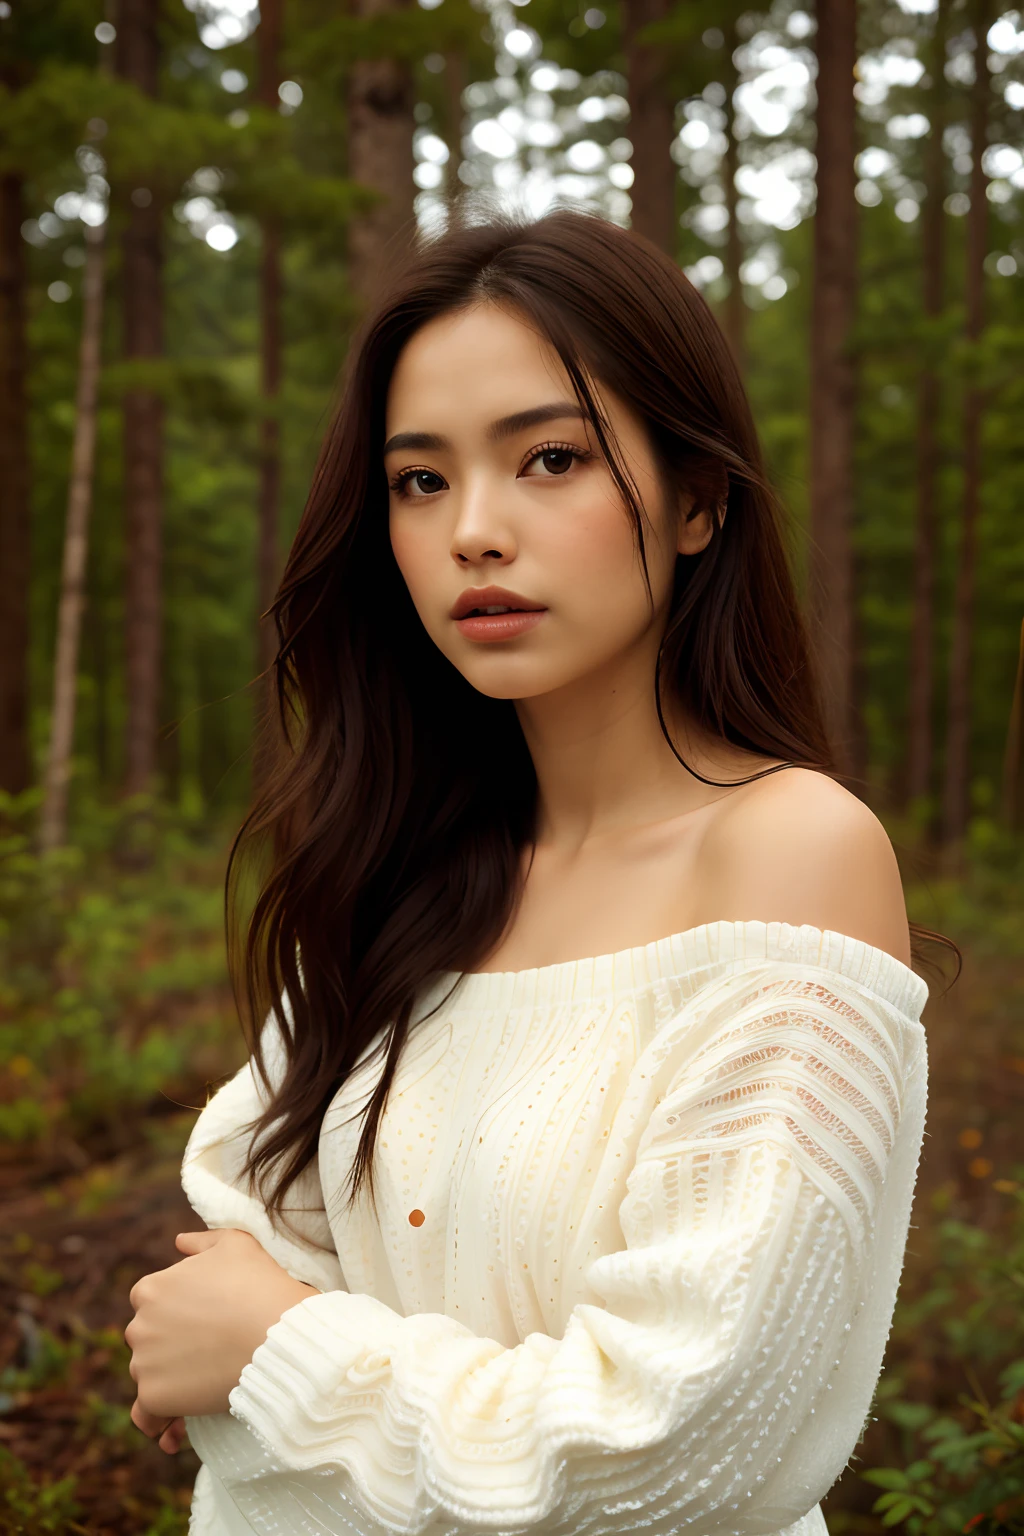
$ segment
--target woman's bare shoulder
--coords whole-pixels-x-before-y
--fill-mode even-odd
[[[869,807],[833,779],[815,770],[796,767],[768,775],[719,802],[701,846],[699,874],[703,903],[736,920],[781,921],[837,931],[886,951],[906,965],[910,962],[909,932],[901,880],[895,853],[883,825]]]

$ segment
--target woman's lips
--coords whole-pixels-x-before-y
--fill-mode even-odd
[[[475,642],[491,643],[509,640],[515,638],[536,626],[544,617],[546,609],[514,610],[499,614],[490,614],[477,613],[455,621],[456,627],[463,636]]]

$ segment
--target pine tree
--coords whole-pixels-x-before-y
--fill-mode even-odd
[[[727,219],[725,244],[722,252],[727,291],[718,316],[738,363],[743,366],[747,313],[741,276],[745,241],[738,214],[739,194],[736,177],[740,166],[740,147],[736,129],[736,93],[740,78],[734,56],[740,44],[739,22],[746,8],[735,0],[683,0],[661,22],[647,26],[642,36],[662,61],[664,99],[670,103],[699,97],[712,82],[721,88],[725,147],[720,169],[720,179]],[[675,256],[678,242],[674,215],[675,173],[673,169],[673,226],[670,252]],[[674,105],[666,125],[671,140],[674,131]],[[639,167],[634,145],[634,166]]]
[[[932,357],[928,354],[918,379],[916,450],[916,503],[909,705],[907,794],[910,801],[924,801],[931,792],[933,740],[932,726],[935,629],[935,578],[937,554],[937,477],[939,456],[938,417],[941,395],[940,377]],[[938,0],[930,49],[928,118],[931,125],[925,153],[925,194],[921,224],[924,314],[927,321],[936,322],[943,311],[945,280],[945,221],[946,159],[943,144],[946,92],[945,67],[949,0]]]
[[[857,294],[857,223],[854,184],[856,117],[853,91],[856,56],[856,0],[819,0],[817,36],[817,158],[811,334],[810,593],[824,693],[839,771],[856,777],[858,729],[855,694],[856,638],[852,541],[855,368],[851,345]]]
[[[123,402],[126,717],[124,793],[131,798],[154,790],[161,687],[162,593],[161,585],[164,458],[164,407],[158,391],[137,385],[127,390]],[[122,238],[122,351],[126,362],[148,364],[162,359],[164,348],[161,226],[164,208],[149,186],[141,185],[132,189],[127,225]],[[151,99],[157,97],[160,59],[160,0],[118,0],[115,68],[119,76]]]
[[[273,684],[271,669],[277,651],[273,622],[264,617],[273,600],[279,579],[278,528],[281,474],[279,421],[277,416],[282,370],[282,243],[279,222],[268,209],[261,221],[260,300],[260,388],[263,406],[259,427],[258,543],[257,582],[259,621],[258,667],[264,678],[256,699],[257,714],[262,718],[254,769],[257,780],[266,776],[272,756]],[[257,38],[257,99],[268,112],[276,111],[282,74],[280,69],[284,0],[263,0]]]
[[[676,168],[669,151],[674,136],[675,100],[665,81],[665,58],[658,48],[646,39],[644,30],[664,21],[668,13],[668,0],[623,0],[623,34],[630,113],[630,135],[633,146],[632,227],[674,257],[676,245]]]
[[[959,860],[969,818],[970,754],[978,518],[982,483],[981,440],[985,402],[981,386],[972,379],[965,392],[963,407],[963,493],[952,619],[943,813],[943,842],[953,864]],[[971,169],[965,278],[966,340],[976,347],[984,331],[985,259],[988,249],[988,225],[987,176],[983,159],[987,145],[991,90],[987,38],[991,17],[991,0],[973,0],[974,80],[971,90]]]
[[[87,254],[83,283],[82,330],[75,407],[75,428],[63,553],[54,668],[53,700],[39,839],[42,850],[47,851],[63,844],[67,835],[68,797],[75,729],[79,650],[86,597],[89,522],[92,502],[103,320],[106,241],[103,224],[86,230]]]
[[[413,233],[413,75],[410,61],[397,49],[391,53],[379,52],[356,59],[349,74],[349,173],[354,181],[378,194],[376,204],[352,220],[349,236],[350,281],[355,293],[365,300],[373,291],[383,271],[398,255]],[[400,41],[402,24],[410,9],[411,0],[355,0],[358,18],[374,26],[375,34],[383,40],[382,22],[393,21]]]
[[[0,789],[15,795],[27,788],[31,780],[29,721],[30,475],[27,398],[28,346],[27,342],[25,246],[20,232],[25,218],[24,177],[13,169],[0,174],[0,488],[0,745]]]
[[[89,118],[98,112],[104,95],[93,65],[97,48],[93,32],[97,13],[73,0],[56,0],[47,7],[18,6],[0,25],[0,788],[14,794],[28,787],[33,777],[30,725],[29,675],[32,572],[30,529],[32,493],[29,421],[28,261],[22,230],[29,221],[29,199],[54,168],[67,162]]]

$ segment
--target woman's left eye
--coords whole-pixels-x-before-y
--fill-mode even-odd
[[[525,475],[535,466],[540,467],[534,472],[544,476],[556,476],[563,475],[573,466],[574,462],[585,460],[590,455],[572,446],[553,444],[534,451],[525,462],[520,474]]]

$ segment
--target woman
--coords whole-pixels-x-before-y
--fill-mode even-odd
[[[194,1533],[403,1532],[824,1532],[818,1504],[857,1445],[879,1370],[906,1239],[925,1105],[924,982],[914,972],[897,860],[877,818],[835,780],[780,530],[740,380],[707,306],[672,263],[644,241],[590,216],[560,211],[537,222],[461,226],[422,248],[362,330],[277,602],[279,699],[292,750],[246,830],[273,838],[240,961],[253,1059],[203,1110],[185,1153],[183,1187],[211,1231],[177,1238],[186,1260],[140,1281],[131,1294],[135,1422],[174,1451],[186,1426],[202,1462],[191,1526]]]

